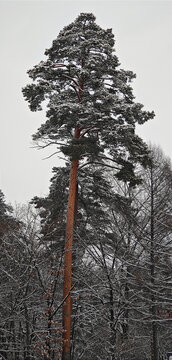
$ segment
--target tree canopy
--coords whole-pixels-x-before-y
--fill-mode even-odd
[[[135,76],[132,71],[126,71],[119,68],[119,62],[114,49],[114,36],[111,29],[104,30],[95,23],[95,15],[87,13],[81,13],[74,22],[64,28],[53,42],[51,48],[45,51],[48,60],[41,62],[28,72],[29,77],[34,81],[23,89],[23,93],[32,111],[41,110],[44,100],[47,108],[46,117],[47,119],[33,136],[33,140],[44,146],[51,144],[56,144],[58,148],[68,159],[79,159],[83,164],[87,162],[102,165],[111,160],[116,168],[118,178],[134,182],[134,163],[139,162],[145,165],[148,153],[146,144],[135,133],[135,123],[141,124],[154,117],[154,113],[145,111],[142,104],[135,102],[131,86],[131,82]],[[78,135],[74,137],[74,129],[78,129]]]

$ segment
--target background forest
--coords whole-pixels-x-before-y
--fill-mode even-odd
[[[3,193],[0,194],[0,274],[1,280],[0,311],[0,355],[2,360],[29,360],[33,359],[56,360],[63,359],[63,338],[64,332],[62,315],[64,262],[65,250],[65,235],[69,184],[70,162],[79,161],[77,181],[77,210],[74,233],[72,286],[71,290],[73,307],[72,318],[70,360],[128,360],[155,360],[164,359],[172,344],[171,323],[172,314],[171,281],[172,264],[171,260],[172,196],[172,172],[170,160],[164,156],[162,150],[153,146],[148,148],[135,133],[135,123],[143,123],[155,115],[144,111],[141,104],[135,103],[130,84],[134,73],[118,69],[119,63],[113,51],[114,41],[110,30],[103,30],[96,25],[92,14],[82,14],[76,20],[62,31],[50,49],[46,50],[47,60],[28,72],[33,81],[23,91],[32,111],[40,110],[40,104],[45,98],[48,105],[47,120],[33,137],[35,141],[45,141],[43,146],[55,143],[67,160],[65,167],[54,168],[48,195],[44,197],[34,197],[29,204],[12,208],[6,204]],[[73,131],[76,127],[80,132],[80,138],[73,137]],[[79,39],[79,46],[74,42]],[[65,143],[59,143],[63,139]]]
[[[91,169],[87,169],[92,182],[87,186],[85,173],[79,175],[79,212],[75,237],[74,252],[75,261],[74,270],[73,302],[72,351],[71,359],[151,359],[151,350],[159,352],[160,360],[164,358],[171,345],[172,340],[171,327],[171,283],[172,264],[171,260],[172,192],[172,174],[170,161],[163,156],[161,149],[152,148],[153,166],[145,170],[141,166],[137,169],[143,180],[142,184],[131,190],[128,185],[117,181],[111,169],[106,170],[103,174],[104,182],[97,171],[90,175]],[[1,311],[0,352],[2,359],[59,359],[62,348],[62,320],[61,315],[63,296],[62,292],[63,282],[63,264],[65,233],[65,218],[68,187],[68,181],[63,170],[55,168],[48,196],[44,198],[35,198],[36,210],[33,205],[18,206],[12,211],[5,203],[2,193],[0,205],[1,227],[1,288],[0,307]],[[113,186],[113,191],[109,192],[106,178]]]

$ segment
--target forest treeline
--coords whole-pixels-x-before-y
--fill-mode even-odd
[[[165,359],[166,352],[170,350],[172,339],[172,301],[171,297],[172,245],[171,231],[172,227],[172,172],[170,162],[157,147],[151,150],[152,163],[146,170],[138,165],[137,172],[142,179],[142,183],[134,188],[116,179],[112,169],[101,170],[88,167],[81,169],[78,178],[78,212],[74,246],[72,298],[73,302],[71,360],[111,359],[130,359],[137,360],[153,359],[152,354],[157,352],[160,359]],[[49,193],[45,198],[35,197],[30,205],[18,206],[13,210],[6,204],[2,192],[0,202],[1,231],[0,268],[1,287],[0,304],[0,354],[2,359],[14,360],[49,359],[61,359],[62,339],[63,267],[65,236],[65,219],[68,190],[68,176],[69,170],[68,166],[63,168],[54,168]]]

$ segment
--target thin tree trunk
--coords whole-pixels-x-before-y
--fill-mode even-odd
[[[73,160],[71,164],[70,180],[69,189],[68,208],[67,212],[66,233],[65,255],[64,260],[64,290],[63,297],[65,300],[63,304],[63,327],[64,331],[63,336],[63,353],[62,360],[70,360],[70,344],[71,326],[72,304],[71,290],[72,286],[72,251],[74,232],[76,211],[77,197],[77,175],[79,160]],[[80,138],[80,132],[77,127],[75,130],[74,138]]]
[[[24,358],[25,360],[29,360],[30,358],[30,333],[29,322],[29,318],[28,309],[26,303],[24,303],[24,307],[25,321],[26,341],[25,339],[26,343],[26,349],[24,354]]]
[[[154,210],[154,195],[153,176],[153,166],[151,166],[151,251],[150,258],[151,264],[150,269],[151,277],[152,291],[154,290],[155,280],[155,248],[154,229],[154,215],[155,217]],[[155,297],[154,292],[152,292],[151,299],[152,305],[151,309],[152,317],[152,332],[151,351],[151,359],[154,360],[158,360],[159,358],[158,345],[158,332],[156,320],[156,314]]]
[[[111,360],[115,360],[116,345],[117,337],[115,325],[114,303],[114,292],[113,285],[109,271],[107,266],[105,253],[101,240],[100,243],[100,247],[103,259],[103,263],[107,278],[109,285],[109,302],[110,306],[109,308],[110,332],[110,336],[109,338],[111,346],[110,351],[111,352],[110,357]]]

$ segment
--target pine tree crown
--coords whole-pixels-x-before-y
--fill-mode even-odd
[[[47,110],[46,115],[47,119],[33,136],[34,141],[41,141],[47,144],[56,143],[65,156],[82,161],[93,162],[97,159],[104,163],[106,157],[117,163],[120,169],[126,164],[132,163],[131,170],[136,162],[146,163],[148,156],[147,146],[135,133],[135,123],[141,124],[154,117],[154,113],[143,110],[143,105],[134,101],[134,97],[130,83],[136,75],[131,71],[119,70],[119,62],[114,49],[114,36],[111,29],[104,30],[95,23],[95,16],[90,13],[81,13],[76,20],[64,28],[53,42],[51,47],[44,52],[48,58],[32,68],[28,73],[33,82],[23,89],[23,95],[28,102],[31,110],[36,111],[42,109],[42,103],[46,101]],[[75,128],[79,129],[79,136],[75,138],[74,133]]]

